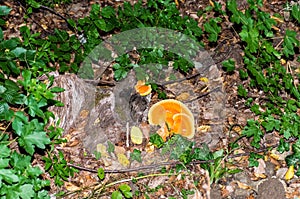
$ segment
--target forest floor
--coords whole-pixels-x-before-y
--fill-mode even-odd
[[[68,161],[72,163],[79,171],[60,187],[54,186],[53,181],[49,176],[45,175],[46,179],[51,179],[52,183],[50,192],[53,194],[63,191],[67,194],[62,198],[82,198],[87,197],[110,198],[111,193],[118,188],[119,182],[128,182],[132,189],[143,193],[147,193],[150,198],[183,198],[181,190],[194,190],[187,198],[209,198],[205,195],[209,193],[211,199],[232,198],[245,198],[249,199],[258,198],[264,199],[271,198],[281,199],[288,198],[300,198],[300,178],[295,177],[288,181],[284,179],[288,168],[284,160],[288,153],[281,154],[274,150],[268,150],[277,146],[280,138],[276,132],[265,135],[264,139],[265,147],[258,150],[251,146],[248,138],[242,138],[237,142],[241,147],[232,154],[242,154],[230,157],[235,163],[231,168],[240,168],[241,172],[225,176],[209,186],[208,174],[196,164],[188,165],[190,172],[182,172],[179,176],[154,175],[158,173],[148,168],[137,170],[123,170],[119,172],[108,172],[103,182],[99,182],[97,172],[98,167],[106,168],[106,163],[100,158],[99,160],[83,146],[82,136],[76,128],[64,133],[64,137],[68,139],[67,143],[56,147],[63,151]],[[238,96],[238,84],[249,85],[248,80],[240,81],[238,70],[243,68],[243,50],[236,33],[229,23],[220,25],[222,29],[216,44],[205,45],[205,49],[213,59],[221,73],[225,97],[225,118],[223,122],[223,131],[214,145],[213,150],[228,149],[228,144],[234,141],[241,132],[249,119],[257,117],[245,104],[245,99]],[[25,24],[30,26],[31,32],[40,32],[42,37],[49,35],[55,28],[68,30],[67,22],[58,15],[75,20],[88,15],[92,6],[97,1],[73,1],[70,5],[54,6],[55,14],[44,8],[37,9],[29,18],[24,18],[24,10],[17,1],[7,1],[6,4],[13,8],[13,13],[8,22],[10,31],[6,33],[8,37],[20,36],[19,28]],[[212,3],[206,0],[192,1],[187,0],[183,1],[175,1],[182,15],[188,15],[194,18],[201,24],[201,19],[195,14]],[[264,1],[264,11],[271,14],[278,13],[284,15],[284,9],[285,1]],[[237,69],[230,74],[222,70],[222,61],[233,57]],[[258,160],[258,167],[248,167],[250,151],[264,154],[264,158]],[[109,5],[114,7],[121,6],[123,2],[103,0],[99,2],[102,7]],[[288,20],[281,22],[278,28],[284,30],[288,28],[295,29],[295,25]],[[250,94],[259,103],[265,96],[258,90],[252,90]],[[148,174],[149,178],[142,178],[133,183],[132,179],[137,177],[139,173]],[[106,187],[106,191],[98,195],[104,183],[111,185]],[[237,2],[240,9],[246,4],[246,0],[242,0]],[[199,122],[198,129],[203,127],[202,133],[205,134],[205,123]],[[207,38],[204,38],[203,43],[208,44]],[[135,198],[147,198],[141,195]],[[292,63],[295,67],[297,67],[297,63]],[[220,5],[226,5],[222,1]],[[170,169],[171,165],[165,167]],[[210,16],[213,17],[213,11]]]

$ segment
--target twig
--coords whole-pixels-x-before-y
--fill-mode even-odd
[[[34,19],[30,16],[29,17],[30,19],[41,28],[43,29],[43,31],[47,32],[49,35],[51,32],[47,30],[40,24]],[[24,12],[25,10],[26,12],[26,9],[22,4],[20,1],[17,1],[19,5],[20,5]]]
[[[165,162],[163,163],[150,165],[133,168],[126,169],[112,170],[104,170],[105,173],[125,173],[134,172],[142,170],[148,170],[152,169],[158,171],[156,170],[160,170],[162,166],[169,166],[174,167],[179,164],[181,164],[183,163],[179,161],[176,161],[172,162]],[[97,173],[98,172],[96,169],[92,169],[85,167],[80,166],[69,163],[67,165],[74,168],[81,170],[86,171],[93,173]],[[230,159],[238,157],[247,156],[249,156],[251,152],[245,152],[243,153],[228,155],[226,159]],[[213,160],[196,160],[189,163],[189,165],[197,164],[210,163],[214,162],[215,160],[211,159]],[[271,148],[275,148],[279,146],[279,144],[274,144],[274,145],[267,147],[262,148],[256,151],[253,152],[257,153],[260,153],[268,151]],[[296,141],[292,139],[290,140],[286,141],[290,143]]]
[[[182,81],[191,79],[196,77],[200,75],[200,72],[198,72],[192,75],[187,77],[174,80],[160,83],[157,83],[157,85],[162,87],[166,85],[175,83],[180,82]]]
[[[101,80],[97,80],[91,79],[93,80],[89,79],[84,79],[85,82],[90,83],[94,85],[110,86],[115,86],[115,83],[112,81]]]
[[[210,94],[211,93],[215,92],[221,88],[219,87],[217,87],[212,90],[205,93],[203,93],[196,97],[190,100],[184,101],[185,103],[189,103],[199,99]]]
[[[45,10],[47,10],[52,13],[58,16],[64,20],[68,23],[68,19],[62,15],[51,8],[48,7],[43,5],[40,5],[40,9],[41,8]]]

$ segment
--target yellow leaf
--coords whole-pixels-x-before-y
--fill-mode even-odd
[[[286,64],[286,60],[284,59],[280,59],[280,61],[282,65]]]
[[[130,133],[131,139],[131,141],[135,144],[142,144],[143,138],[143,134],[139,127],[133,126],[131,129]]]
[[[285,175],[285,179],[288,180],[292,179],[294,176],[294,165],[291,165]]]
[[[280,156],[278,154],[272,153],[271,152],[270,157],[276,160],[279,160]]]
[[[206,125],[202,125],[198,127],[197,130],[198,131],[204,133],[210,131],[211,127],[212,126]]]
[[[97,144],[96,149],[97,152],[100,152],[102,157],[108,157],[109,155],[107,151],[107,149],[105,145],[101,144]]]
[[[206,77],[202,77],[201,76],[200,81],[207,83],[209,82],[208,78]]]
[[[128,163],[130,163],[128,159],[125,155],[120,153],[121,154],[117,154],[118,160],[120,163],[122,165],[126,167],[130,164]]]
[[[145,148],[145,151],[149,153],[153,152],[155,148],[155,147],[152,143],[148,143]]]

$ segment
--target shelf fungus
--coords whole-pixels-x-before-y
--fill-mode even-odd
[[[176,100],[170,99],[166,99],[168,100],[163,100],[155,104],[149,109],[148,116],[148,121],[150,125],[159,125],[161,128],[157,132],[166,142],[166,138],[171,136],[174,134],[179,134],[187,138],[192,139],[195,133],[194,121],[194,117],[192,113],[188,108],[188,107],[181,102]]]
[[[146,81],[139,80],[135,86],[135,88],[136,92],[140,94],[141,96],[145,96],[151,93],[152,89],[150,85],[146,85],[145,82]]]

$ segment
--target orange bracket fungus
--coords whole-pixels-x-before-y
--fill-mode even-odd
[[[148,118],[149,124],[154,125],[160,125],[161,127],[157,132],[165,141],[167,137],[172,135],[173,133],[181,135],[190,139],[194,137],[195,132],[194,121],[194,117],[192,113],[188,108],[188,107],[181,102],[176,100],[170,99],[166,99],[168,100],[163,100],[153,105],[149,110],[148,114]]]
[[[151,93],[152,90],[150,85],[146,85],[145,82],[146,81],[140,80],[139,80],[135,86],[135,88],[136,92],[140,94],[141,96],[145,96]]]

